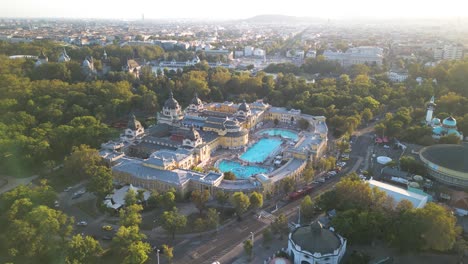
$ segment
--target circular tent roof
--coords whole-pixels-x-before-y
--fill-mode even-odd
[[[385,165],[392,161],[392,159],[386,156],[381,156],[377,157],[377,162],[380,164]]]
[[[455,144],[438,144],[436,145],[430,146],[423,148],[420,152],[420,156],[425,159],[437,166],[456,171],[468,174],[468,144],[463,144],[459,145]]]

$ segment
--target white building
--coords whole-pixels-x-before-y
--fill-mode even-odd
[[[316,58],[317,53],[316,50],[309,50],[306,55],[307,58]]]
[[[407,200],[411,202],[415,208],[423,208],[429,200],[427,196],[412,192],[405,189],[371,179],[368,182],[371,187],[375,187],[382,191],[384,191],[388,196],[393,198],[396,203],[398,203],[403,200]]]
[[[250,46],[246,46],[244,49],[244,56],[248,57],[249,56],[253,56],[254,51],[254,47]]]
[[[386,73],[390,81],[393,82],[398,83],[403,82],[408,78],[408,74],[407,72],[397,71],[390,71]]]
[[[435,47],[433,55],[435,60],[459,60],[463,59],[463,51],[464,47],[461,45],[446,44],[442,47],[443,46]]]
[[[255,48],[253,52],[253,56],[261,57],[265,56],[265,50],[259,48]]]
[[[461,45],[444,45],[443,52],[443,59],[446,60],[459,60],[463,59],[463,46]]]
[[[124,142],[130,142],[144,135],[144,128],[138,120],[136,120],[136,117],[132,114],[128,123],[127,129],[125,129],[125,131],[123,135],[121,135],[121,140]]]
[[[310,225],[298,227],[289,234],[288,245],[288,249],[287,251],[291,258],[294,264],[337,264],[341,261],[346,251],[347,240],[336,233],[335,233],[333,228],[326,229],[317,221]]]
[[[338,62],[341,66],[347,67],[356,64],[371,64],[369,65],[375,64],[379,66],[382,65],[383,55],[383,49],[378,47],[368,46],[360,46],[362,47],[349,48],[346,52],[326,50],[323,55],[326,60],[334,61]]]

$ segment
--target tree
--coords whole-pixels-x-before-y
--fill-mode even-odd
[[[269,245],[271,243],[272,239],[272,233],[270,228],[265,228],[262,233],[263,237],[263,244],[265,245]]]
[[[210,196],[209,190],[206,190],[206,189],[202,191],[196,190],[191,192],[191,199],[192,201],[199,210],[200,216],[205,208],[206,202],[209,200]]]
[[[362,112],[361,114],[361,118],[366,122],[370,121],[373,117],[373,113],[372,112],[369,108],[365,108]]]
[[[225,207],[224,206],[229,200],[229,194],[224,192],[220,190],[216,193],[215,197],[217,201],[221,206],[221,207]]]
[[[194,221],[194,229],[198,232],[202,232],[205,228],[205,222],[202,217],[201,219],[200,217],[198,218]]]
[[[91,178],[87,186],[87,190],[94,193],[100,199],[104,198],[107,195],[113,191],[113,179],[111,170],[105,166],[101,165],[94,166],[89,169]]]
[[[251,208],[256,209],[261,208],[263,205],[263,196],[262,194],[257,192],[253,192],[250,197],[250,204]]]
[[[102,164],[102,159],[96,149],[93,149],[86,145],[81,145],[77,147],[73,147],[72,152],[69,156],[65,158],[64,165],[64,171],[66,175],[75,176],[81,179],[89,178],[91,176],[92,170],[89,170],[94,167]]]
[[[137,241],[131,244],[130,244],[125,257],[123,261],[124,264],[141,264],[146,263],[149,258],[149,254],[152,250],[150,244],[145,242],[139,241]]]
[[[253,250],[253,244],[251,240],[249,239],[245,241],[244,242],[244,247],[243,245],[245,253],[250,257],[248,258],[252,258]]]
[[[425,229],[422,234],[425,244],[422,248],[425,249],[430,249],[440,251],[447,251],[452,249],[457,237],[460,233],[460,227],[457,226],[456,221],[457,223],[456,217],[451,214],[449,210],[440,205],[433,203],[428,203],[425,207],[418,210],[417,213],[423,220]]]
[[[310,183],[313,179],[315,175],[315,172],[313,167],[311,163],[309,163],[306,167],[302,175],[303,178],[306,183],[306,184]]]
[[[134,204],[127,206],[123,209],[120,212],[120,225],[123,226],[129,227],[130,226],[137,226],[141,224],[142,220],[141,214],[140,213],[143,209],[142,205],[137,204]]]
[[[176,196],[175,196],[174,192],[170,191],[168,191],[163,194],[164,195],[160,195],[160,202],[161,206],[167,210],[173,208],[175,205],[175,200]]]
[[[67,242],[66,247],[66,257],[65,261],[67,264],[90,263],[98,263],[98,257],[102,254],[103,250],[98,241],[93,238],[89,236],[84,237],[78,234],[72,237],[70,241]]]
[[[238,216],[242,215],[249,207],[250,206],[250,202],[249,197],[242,192],[235,192],[231,197],[230,201],[236,212]]]
[[[454,134],[450,134],[446,136],[443,136],[440,138],[438,143],[441,144],[460,144],[461,142],[461,138]]]
[[[8,238],[5,242],[4,246],[10,253],[16,256],[40,257],[45,257],[58,248],[65,242],[65,238],[71,234],[73,227],[73,219],[66,216],[63,212],[52,209],[44,205],[40,205],[35,207],[30,211],[21,219],[15,219],[9,223],[5,233]],[[10,217],[13,214],[9,213]]]
[[[215,209],[213,208],[209,208],[206,214],[206,226],[212,228],[216,227],[219,225],[220,221],[220,217],[219,212]]]
[[[173,240],[175,237],[175,233],[180,230],[182,229],[186,226],[187,220],[186,216],[183,215],[179,213],[176,207],[174,207],[172,211],[166,211],[163,213],[162,220],[162,227],[171,234]]]
[[[147,237],[144,234],[140,233],[139,227],[134,225],[135,226],[120,226],[118,230],[112,240],[112,249],[119,254],[123,256],[124,256],[128,255],[128,251],[131,245],[140,241],[141,241]]]
[[[125,206],[130,206],[136,204],[138,200],[136,196],[136,191],[135,193],[134,189],[129,188],[126,194],[125,195],[124,199],[125,203]]]
[[[236,177],[234,173],[229,171],[227,172],[225,172],[223,173],[225,181],[226,180],[236,180]]]
[[[165,256],[170,263],[172,263],[173,257],[174,257],[173,252],[173,247],[171,247],[165,244],[162,245],[162,249],[163,251]]]
[[[138,200],[142,205],[144,201],[145,202],[147,203],[147,201],[146,201],[144,196],[145,192],[146,191],[142,189],[138,189],[137,192],[136,196]]]
[[[280,235],[280,239],[283,239],[283,236],[287,234],[289,232],[288,221],[286,216],[282,213],[274,220],[274,221],[271,225],[272,232],[275,234],[279,234]]]
[[[308,194],[302,201],[300,207],[301,213],[301,217],[304,222],[310,222],[312,219],[314,215],[315,210],[314,209],[314,205],[310,196]]]
[[[282,180],[282,185],[284,193],[288,193],[293,191],[295,186],[295,182],[293,178],[289,177]]]

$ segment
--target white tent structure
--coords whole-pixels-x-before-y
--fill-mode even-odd
[[[130,185],[125,186],[120,189],[116,190],[115,189],[112,195],[110,195],[106,196],[106,198],[103,203],[109,208],[118,209],[124,206],[125,202],[125,197],[128,191],[133,190],[136,194],[141,189],[130,184]],[[150,192],[145,190],[144,194],[143,194],[145,202],[151,196]]]
[[[392,159],[386,156],[381,156],[377,157],[377,162],[380,164],[385,165],[392,161]]]

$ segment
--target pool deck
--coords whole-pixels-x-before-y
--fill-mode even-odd
[[[278,168],[273,167],[273,162],[276,155],[290,147],[291,142],[298,143],[304,135],[304,132],[309,133],[315,129],[313,126],[306,131],[298,130],[297,125],[281,124],[275,127],[272,122],[268,122],[260,128],[251,130],[249,136],[249,143],[246,147],[247,149],[251,147],[263,138],[277,138],[283,140],[283,142],[276,150],[269,154],[267,158],[262,162],[250,162],[240,159],[241,155],[246,152],[245,148],[233,150],[220,149],[214,152],[212,157],[206,166],[213,166],[217,168],[219,163],[223,160],[233,161],[248,165],[261,167],[270,169],[269,178],[274,182],[289,176],[291,172],[297,171],[301,166],[305,166],[305,161],[295,158],[291,158],[287,163]],[[280,135],[270,136],[260,132],[271,129],[286,130],[297,134],[298,138],[294,139],[282,137]],[[254,173],[251,177],[256,175]],[[271,168],[275,168],[272,171]]]

